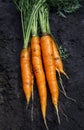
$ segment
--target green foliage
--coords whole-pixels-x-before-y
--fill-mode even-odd
[[[24,44],[24,48],[28,46],[28,43],[30,38],[31,30],[33,22],[34,17],[36,14],[37,13],[38,13],[41,6],[44,5],[42,6],[46,5],[46,1],[50,7],[51,5],[57,8],[59,15],[64,16],[62,17],[66,17],[64,13],[64,12],[67,13],[71,13],[77,10],[80,6],[79,1],[77,0],[13,0],[17,6],[18,10],[20,11],[21,17],[22,26],[23,34]],[[47,21],[49,21],[48,18]],[[48,29],[49,31],[49,28]]]
[[[21,14],[21,20],[22,24],[23,34],[24,39],[25,39],[27,30],[27,28],[31,14],[32,10],[33,10],[32,6],[35,4],[33,3],[37,0],[14,0],[17,6],[17,7],[19,10]]]
[[[58,47],[61,58],[64,60],[67,58],[68,58],[68,53],[67,49],[62,47],[62,45],[59,47]]]
[[[49,0],[48,3],[49,5],[57,8],[59,15],[64,16],[63,12],[64,13],[70,13],[75,12],[78,8],[79,10],[80,5],[78,0]]]
[[[23,34],[24,43],[24,47],[25,49],[28,45],[30,37],[32,26],[34,18],[34,17],[38,11],[40,7],[44,4],[46,0],[13,0],[17,6],[18,10],[20,11],[21,17],[22,26]]]

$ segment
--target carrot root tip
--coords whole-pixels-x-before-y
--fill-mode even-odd
[[[66,121],[69,121],[68,117],[64,112],[62,108],[61,108],[59,104],[59,108],[66,119]]]
[[[64,70],[59,70],[57,67],[56,70],[59,74],[61,72],[67,79],[71,79],[69,77]]]
[[[31,115],[31,119],[33,123],[33,102],[32,104]]]
[[[43,117],[45,125],[47,130],[49,130],[45,117],[44,119]]]
[[[68,75],[63,71],[60,73],[64,74],[67,79],[70,79]]]
[[[27,100],[26,109],[27,111],[29,104],[29,100]]]
[[[60,123],[60,118],[58,110],[58,107],[55,105],[56,112],[58,120],[59,125]]]

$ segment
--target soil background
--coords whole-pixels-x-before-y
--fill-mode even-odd
[[[30,103],[28,107],[28,109],[26,109],[26,101],[23,90],[22,89],[21,74],[20,69],[20,64],[19,57],[20,59],[20,54],[23,44],[22,32],[21,25],[20,16],[15,6],[12,2],[6,0],[0,1],[0,130],[46,130],[42,117],[40,107],[38,92],[36,84],[34,86],[34,100],[33,104],[34,108],[33,118],[33,122],[32,123],[31,117],[31,113],[32,101],[30,101]],[[66,48],[68,53],[68,57],[64,62],[63,60],[65,70],[71,79],[67,80],[64,76],[62,76],[63,80],[63,83],[68,96],[75,98],[77,102],[75,103],[67,99],[64,95],[60,94],[60,102],[59,100],[60,107],[59,111],[61,120],[61,124],[59,126],[58,124],[56,114],[53,105],[52,106],[49,90],[48,91],[48,95],[47,116],[47,121],[49,128],[49,130],[84,130],[84,7],[83,9],[84,2],[82,2],[82,7],[76,12],[72,14],[67,15],[67,18],[63,18],[58,16],[55,9],[52,9],[50,15],[50,22],[52,33],[56,39],[59,46],[62,45],[64,49],[65,48]],[[68,119],[64,118],[63,112],[67,115]]]

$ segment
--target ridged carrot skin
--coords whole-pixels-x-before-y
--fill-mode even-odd
[[[30,61],[31,72],[32,78],[32,87],[33,89],[34,81],[34,76],[32,64],[31,55],[31,47],[29,46],[28,48]]]
[[[50,39],[52,39],[53,49],[54,59],[55,63],[55,67],[57,71],[63,74],[68,78],[68,77],[63,68],[63,63],[61,58],[57,47],[56,44],[52,38]]]
[[[52,99],[52,103],[53,103],[56,109],[57,114],[59,123],[60,123],[60,121],[58,113],[58,104],[59,92],[57,80],[56,76],[56,72],[54,60],[53,50],[52,41],[49,35],[45,35],[47,36],[42,36],[41,39],[41,43],[40,41],[41,46],[42,54],[44,65],[46,76],[48,83]]]
[[[31,49],[32,61],[33,71],[35,75],[36,80],[38,88],[39,96],[40,98],[41,108],[44,120],[45,122],[46,113],[47,99],[47,94],[46,85],[46,81],[44,72],[42,64],[41,53],[40,44],[40,40],[38,36],[32,36],[31,41]]]
[[[20,57],[20,61],[21,69],[22,79],[23,89],[26,97],[27,103],[29,103],[32,91],[32,74],[31,69],[30,56],[30,52],[28,51],[31,51],[27,48],[23,49],[22,49]]]

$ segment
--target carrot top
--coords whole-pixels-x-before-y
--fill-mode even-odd
[[[23,48],[27,48],[30,38],[31,30],[33,22],[34,16],[34,14],[35,16],[41,6],[43,5],[43,2],[44,4],[46,0],[37,0],[39,1],[36,0],[32,1],[34,0],[29,1],[31,0],[18,0],[20,1],[14,0],[16,4],[19,11],[20,11],[21,17],[22,29],[23,35],[23,39],[24,43]]]

